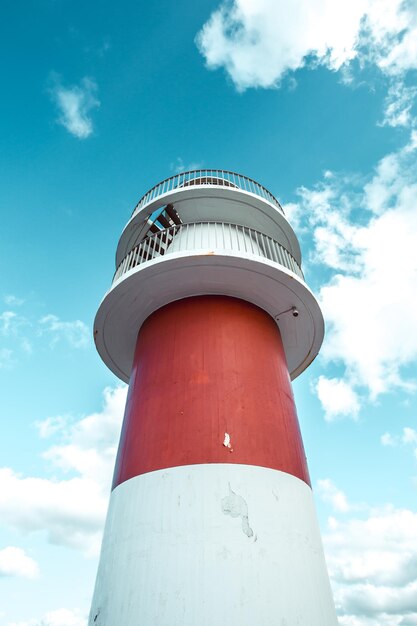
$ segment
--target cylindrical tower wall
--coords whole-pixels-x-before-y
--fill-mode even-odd
[[[279,329],[270,316],[257,307],[242,300],[221,296],[200,296],[177,301],[160,309],[150,316],[139,332],[113,486],[137,475],[168,467],[206,463],[239,463],[273,468],[287,472],[309,483],[308,471]]]
[[[156,626],[254,626],[281,626],[285,624],[304,626],[333,626],[337,624],[309,482],[308,472],[279,328],[266,312],[245,301],[223,296],[202,296],[176,301],[154,312],[142,326],[138,337],[97,581],[90,617],[90,626]]]

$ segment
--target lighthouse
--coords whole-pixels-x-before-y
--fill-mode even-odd
[[[317,301],[303,278],[299,242],[277,199],[265,187],[250,178],[230,171],[206,169],[180,173],[157,184],[140,199],[118,242],[114,280],[99,306],[94,325],[95,346],[104,362],[129,388],[90,616],[88,626],[335,626],[337,622],[315,510],[308,470],[290,381],[302,373],[318,354],[324,335],[323,318]]]

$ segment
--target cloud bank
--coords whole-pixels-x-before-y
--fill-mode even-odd
[[[77,421],[71,421],[67,418],[50,418],[36,425],[43,438],[50,437],[55,439],[42,455],[50,465],[50,479],[33,476],[23,476],[8,468],[0,468],[0,517],[2,524],[23,533],[34,532],[44,532],[49,542],[78,549],[89,555],[97,555],[100,547],[103,524],[108,504],[110,486],[126,395],[127,387],[121,386],[114,389],[107,388],[104,392],[104,402],[102,411],[88,415]]]
[[[402,149],[381,159],[371,178],[325,173],[324,180],[311,189],[303,188],[298,189],[299,202],[291,204],[289,214],[298,225],[302,236],[307,233],[314,240],[306,239],[305,249],[311,247],[306,269],[319,266],[330,276],[322,285],[318,295],[327,325],[327,333],[321,354],[325,363],[335,365],[344,370],[343,378],[320,377],[315,387],[329,420],[345,415],[357,419],[364,398],[374,402],[380,395],[391,391],[400,390],[411,393],[416,390],[417,380],[411,366],[417,359],[417,337],[415,329],[417,258],[415,254],[417,247],[417,133],[413,130],[409,141]]]
[[[234,0],[230,2],[224,2],[213,12],[196,37],[196,43],[209,69],[224,68],[238,90],[242,91],[250,87],[278,87],[286,73],[308,66],[313,67],[321,65],[333,70],[339,70],[356,58],[360,64],[373,63],[386,75],[399,76],[408,70],[417,67],[417,17],[415,0],[404,2],[400,0],[359,0],[355,2],[324,0],[295,0],[290,3],[280,0]]]

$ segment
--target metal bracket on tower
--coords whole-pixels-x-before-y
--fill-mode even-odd
[[[279,321],[280,316],[286,313],[292,312],[293,317],[297,317],[299,316],[299,312],[297,308],[294,306],[291,307],[281,312],[275,316],[275,320],[278,321]]]

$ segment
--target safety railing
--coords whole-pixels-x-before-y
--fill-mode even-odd
[[[243,254],[250,254],[265,258],[281,265],[290,270],[304,280],[302,270],[291,254],[280,244],[267,235],[248,227],[222,222],[198,222],[176,225],[150,235],[144,239],[128,253],[118,267],[113,278],[113,283],[124,274],[135,267],[159,257],[180,252],[192,252],[200,250],[221,251],[231,251]]]
[[[213,185],[244,190],[259,196],[274,204],[283,213],[283,209],[277,199],[264,187],[252,179],[247,177],[227,170],[209,169],[200,169],[198,170],[189,171],[179,173],[164,180],[156,185],[145,194],[139,201],[134,210],[132,215],[136,214],[140,209],[160,196],[177,189],[194,185]]]

